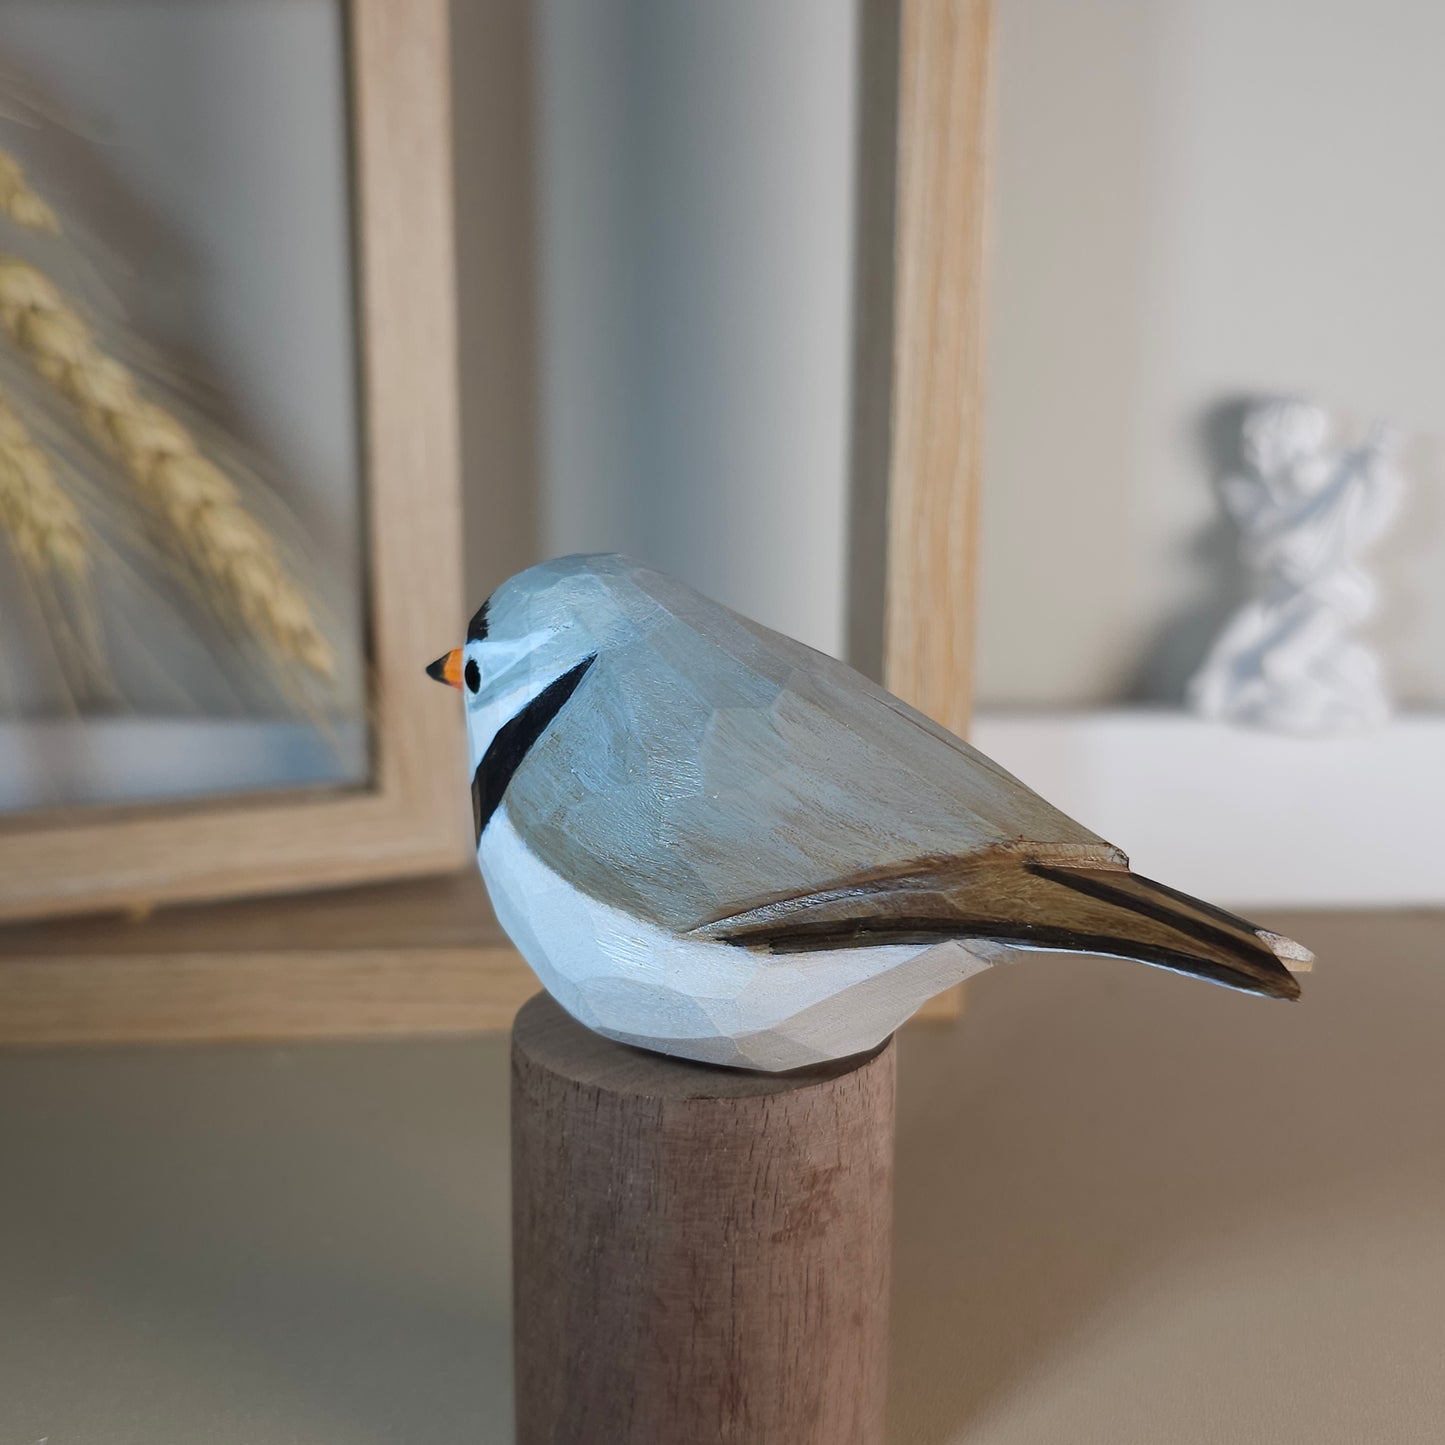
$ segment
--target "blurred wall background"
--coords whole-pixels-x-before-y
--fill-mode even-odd
[[[753,0],[678,5],[669,0],[507,0],[455,6],[459,224],[470,589],[477,599],[532,554],[617,549],[681,575],[705,590],[832,653],[843,650],[854,183],[856,7],[833,0]]]
[[[1412,501],[1378,562],[1387,593],[1379,628],[1402,696],[1419,704],[1445,700],[1445,582],[1440,320],[1445,314],[1445,194],[1432,176],[1445,99],[1432,71],[1445,46],[1445,10],[1419,1],[1005,0],[998,7],[979,694],[982,705],[1086,705],[1123,700],[1174,701],[1236,597],[1232,531],[1220,521],[1212,485],[1231,451],[1239,399],[1257,392],[1311,392],[1360,427],[1378,412],[1407,429]],[[537,553],[596,547],[627,549],[828,650],[842,649],[857,13],[855,0],[673,4],[655,0],[459,0],[455,8],[465,461],[469,489],[468,556],[475,598]]]
[[[1222,524],[1211,485],[1235,442],[1238,398],[1254,392],[1303,392],[1345,412],[1356,429],[1378,414],[1406,429],[1411,498],[1375,568],[1386,590],[1378,630],[1402,698],[1445,703],[1445,352],[1445,197],[1436,160],[1445,117],[1437,60],[1445,50],[1445,8],[1419,0],[1231,0],[1004,0],[998,7],[989,376],[984,488],[979,689],[983,704],[1090,704],[1127,699],[1174,702],[1234,600],[1232,529]]]

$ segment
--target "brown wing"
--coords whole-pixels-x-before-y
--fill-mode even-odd
[[[1124,865],[1063,866],[1008,846],[963,858],[932,857],[854,875],[816,891],[774,899],[757,907],[710,920],[692,934],[765,952],[788,953],[905,942],[930,943],[951,939],[986,938],[1025,946],[1124,957],[1178,971],[1249,992],[1283,998],[1298,998],[1299,986],[1280,958],[1308,960],[1308,952],[1226,911],[1136,875]]]

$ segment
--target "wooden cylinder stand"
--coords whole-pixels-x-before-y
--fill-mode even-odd
[[[514,1328],[518,1445],[880,1445],[884,1437],[892,1199],[895,1052],[892,1040],[871,1055],[784,1076],[740,1072],[665,1058],[607,1041],[580,1026],[545,994],[526,1003],[514,1025],[512,1056]]]

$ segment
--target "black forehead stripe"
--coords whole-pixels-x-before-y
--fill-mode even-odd
[[[595,652],[554,681],[497,731],[476,769],[472,783],[472,794],[475,835],[477,842],[499,804],[512,777],[532,747],[569,699],[596,658]]]
[[[469,623],[466,636],[466,642],[480,641],[485,639],[488,634],[488,613],[490,602],[489,597],[481,606],[472,617]]]

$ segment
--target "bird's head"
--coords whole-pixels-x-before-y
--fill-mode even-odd
[[[602,651],[634,633],[637,588],[633,578],[635,566],[620,556],[600,554],[569,556],[534,566],[504,582],[471,618],[464,645],[445,654],[427,667],[428,675],[459,689],[464,697],[473,768],[480,762],[505,729],[547,694],[549,701],[574,688]]]

